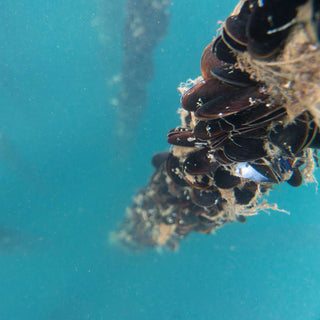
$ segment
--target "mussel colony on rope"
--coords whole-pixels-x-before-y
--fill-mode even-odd
[[[304,181],[313,181],[313,170],[317,163],[316,149],[320,147],[320,40],[320,0],[244,0],[239,3],[223,24],[218,36],[204,50],[201,61],[201,77],[180,87],[182,94],[181,125],[169,131],[168,142],[173,146],[171,151],[154,155],[152,162],[156,170],[148,186],[138,192],[132,206],[128,208],[127,217],[114,236],[119,243],[133,249],[164,247],[173,250],[177,248],[180,240],[192,232],[211,233],[228,222],[244,222],[247,216],[254,215],[264,209],[277,209],[277,205],[271,206],[261,197],[278,184],[285,182],[296,188]]]

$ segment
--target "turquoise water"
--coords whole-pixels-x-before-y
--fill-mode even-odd
[[[114,136],[116,129],[116,109],[109,101],[116,96],[117,83],[109,83],[120,70],[121,54],[120,42],[121,26],[124,15],[122,1],[113,4],[96,1],[48,1],[25,0],[0,3],[1,26],[0,31],[0,97],[1,101],[0,124],[0,319],[9,320],[102,320],[152,319],[159,320],[217,319],[222,320],[320,320],[320,220],[316,185],[303,186],[297,189],[284,185],[271,192],[269,200],[292,214],[275,212],[249,218],[246,224],[231,224],[218,231],[216,235],[192,235],[182,243],[179,252],[147,252],[136,256],[125,254],[108,244],[108,235],[119,223],[136,190],[146,184],[153,170],[149,161],[154,153],[167,149],[166,132],[180,123],[176,111],[180,101],[176,88],[179,82],[199,75],[199,60],[203,49],[215,34],[218,20],[224,20],[237,2],[229,0],[217,5],[221,1],[173,1],[169,34],[155,52],[155,77],[149,88],[149,104],[137,135],[137,143],[126,159],[119,159]]]

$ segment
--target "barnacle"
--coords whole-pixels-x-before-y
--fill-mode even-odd
[[[177,249],[180,240],[192,232],[211,233],[226,223],[235,221],[244,222],[248,216],[257,214],[261,209],[274,208],[262,198],[276,184],[286,182],[295,187],[301,186],[303,179],[311,181],[315,164],[314,149],[320,148],[320,93],[319,0],[267,0],[263,1],[245,0],[240,2],[224,23],[220,35],[204,49],[201,61],[201,77],[181,88],[181,125],[169,131],[168,142],[173,146],[170,152],[154,155],[153,162],[156,170],[147,187],[138,192],[124,222],[113,236],[118,242],[134,249],[163,246],[169,249]]]

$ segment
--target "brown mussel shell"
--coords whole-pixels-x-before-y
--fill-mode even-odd
[[[193,131],[190,129],[178,127],[179,128],[172,129],[168,132],[167,137],[167,142],[173,145],[184,147],[198,147],[203,146],[207,143],[199,141],[198,141],[194,135]]]
[[[188,111],[195,111],[202,105],[222,95],[228,95],[237,89],[235,89],[222,83],[217,79],[213,78],[206,81],[202,81],[192,87],[182,95],[181,104],[184,109]]]
[[[252,81],[250,74],[246,72],[241,71],[241,70],[236,68],[232,65],[224,65],[220,66],[212,67],[211,71],[212,75],[221,81],[229,85],[235,86],[238,87],[246,87],[255,85],[256,83],[253,79]]]
[[[220,167],[215,171],[214,176],[215,185],[220,188],[223,189],[230,189],[235,187],[241,183],[241,179],[239,177],[235,176],[233,176],[230,172],[226,170],[221,167]]]
[[[258,88],[254,87],[245,88],[236,90],[228,95],[222,95],[204,104],[197,109],[195,113],[196,118],[203,120],[208,120],[217,119],[231,115],[235,114],[248,108],[252,106],[252,100],[264,97]]]
[[[201,71],[202,77],[206,80],[213,78],[212,74],[211,74],[210,70],[215,67],[223,64],[223,62],[217,58],[213,51],[213,47],[214,41],[207,46],[203,52],[201,59]]]

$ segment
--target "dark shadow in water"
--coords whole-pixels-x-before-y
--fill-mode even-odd
[[[135,138],[140,119],[147,104],[147,86],[154,74],[153,51],[156,46],[159,42],[166,34],[169,22],[169,15],[168,8],[170,4],[170,0],[143,0],[139,1],[133,0],[128,0],[126,8],[126,19],[123,34],[123,56],[121,76],[121,87],[118,102],[118,123],[117,134],[119,142],[119,150],[128,150]]]

